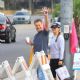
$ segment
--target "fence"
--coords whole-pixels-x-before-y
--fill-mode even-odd
[[[7,60],[3,61],[1,65],[0,66],[0,80],[21,80],[21,78],[19,77],[23,76],[22,80],[38,80],[37,73],[37,68],[40,67],[41,67],[42,70],[44,74],[45,78],[45,80],[54,80],[54,79],[51,72],[50,67],[48,63],[48,61],[46,57],[44,52],[37,52],[36,55],[33,56],[32,64],[30,64],[30,66],[27,65],[25,60],[23,56],[17,58],[15,63],[13,67],[14,68],[11,68],[8,61]],[[21,73],[22,71],[22,74],[17,75],[18,71],[19,72],[19,68]]]

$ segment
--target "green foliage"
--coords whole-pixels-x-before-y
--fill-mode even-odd
[[[74,5],[73,3],[74,15],[74,17],[77,17],[77,15],[80,20],[80,0],[73,0]]]
[[[60,4],[55,4],[54,10],[52,14],[53,18],[59,16],[60,14]]]
[[[80,0],[73,0],[73,7],[74,13],[74,17],[78,17],[80,20]],[[53,18],[57,16],[59,16],[60,12],[60,4],[55,4],[54,11],[52,14]]]

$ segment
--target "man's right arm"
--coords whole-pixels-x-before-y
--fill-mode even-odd
[[[49,25],[48,20],[48,9],[49,8],[45,7],[43,8],[42,8],[44,16],[45,23],[44,24],[44,28],[47,32],[48,30],[48,23]]]
[[[33,42],[31,40],[27,41],[28,40],[25,41],[28,45],[33,46]]]

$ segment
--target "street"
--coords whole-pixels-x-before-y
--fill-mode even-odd
[[[25,59],[28,63],[29,56],[29,52],[30,46],[28,46],[25,42],[25,38],[28,36],[30,36],[32,40],[32,36],[33,36],[35,31],[34,26],[33,24],[21,24],[19,25],[14,25],[16,29],[16,41],[17,42],[8,44],[3,41],[1,41],[0,48],[0,64],[3,62],[1,61],[8,60],[11,66],[13,66],[17,58],[17,57],[24,56]]]

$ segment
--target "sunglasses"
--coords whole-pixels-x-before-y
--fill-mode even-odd
[[[53,27],[52,29],[61,28],[59,27],[55,26],[57,27]]]

